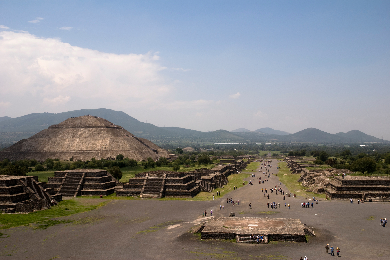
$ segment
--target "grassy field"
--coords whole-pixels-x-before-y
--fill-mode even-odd
[[[244,171],[256,171],[256,169],[260,166],[260,162],[253,162],[249,164]]]
[[[32,172],[28,172],[27,175],[30,176],[38,176],[38,180],[41,182],[46,182],[48,181],[48,177],[54,177],[54,171],[36,171]]]
[[[25,225],[26,226],[31,226],[36,229],[39,228],[44,229],[50,226],[63,223],[68,223],[72,221],[58,219],[56,218],[72,215],[78,213],[89,211],[105,205],[108,201],[90,200],[85,200],[77,198],[74,199],[62,201],[57,205],[50,208],[50,209],[38,211],[26,214],[0,214],[0,229],[5,229],[13,227]]]
[[[233,174],[229,176],[228,177],[228,184],[223,187],[218,188],[214,190],[212,191],[214,192],[200,192],[199,194],[192,198],[163,198],[159,200],[182,200],[199,201],[203,201],[212,200],[213,195],[217,198],[216,194],[218,191],[222,194],[220,195],[223,196],[228,193],[234,190],[234,187],[241,187],[245,185],[249,182],[244,181],[244,179],[250,176],[252,171],[253,170],[257,169],[257,167],[261,164],[257,162],[251,162],[247,167],[247,168],[242,171],[242,173],[237,174]]]
[[[279,162],[278,165],[280,169],[279,170],[278,176],[280,181],[287,187],[290,192],[290,193],[295,194],[302,197],[309,198],[313,197],[322,198],[324,199],[327,196],[324,194],[318,194],[311,192],[307,192],[305,187],[302,186],[298,181],[300,177],[300,174],[291,174],[286,162]]]
[[[268,150],[264,151],[260,151],[259,154],[260,156],[265,157],[269,155],[272,156],[274,154],[280,155],[281,154],[280,151],[275,151]]]
[[[121,182],[127,183],[130,178],[134,178],[135,174],[143,172],[156,171],[161,171],[159,170],[166,171],[172,171],[172,167],[158,167],[145,169],[141,166],[136,166],[138,167],[129,167],[121,168],[123,175],[119,182]],[[204,165],[199,166],[199,165],[192,167],[188,167],[188,168],[181,166],[180,170],[177,172],[186,172],[193,171],[196,169],[202,168],[206,168],[210,169],[214,167],[215,167],[214,163],[206,166]]]

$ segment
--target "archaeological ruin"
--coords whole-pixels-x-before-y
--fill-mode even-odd
[[[218,239],[235,240],[239,243],[268,243],[271,241],[283,241],[306,242],[306,235],[314,235],[313,231],[302,223],[299,219],[273,218],[241,217],[222,217],[218,218],[212,218],[205,222],[197,231],[201,233],[201,239]]]
[[[46,192],[40,182],[38,182],[38,178],[34,176],[14,176],[0,175],[0,211],[6,213],[25,213],[32,212],[38,210],[47,209],[56,204],[61,200],[61,196],[52,196]]]
[[[217,166],[210,170],[208,169],[198,169],[194,171],[186,172],[158,171],[139,173],[133,178],[129,179],[129,182],[122,184],[116,188],[116,192],[117,196],[134,196],[158,198],[167,197],[193,197],[201,191],[205,191],[210,192],[215,189],[227,184],[229,175],[234,174],[246,167],[247,162],[241,160],[235,164],[221,165]]]
[[[390,177],[364,176],[351,176],[347,175],[343,177],[341,176],[335,176],[329,183],[325,192],[328,198],[333,199],[359,199],[362,201],[390,201]]]
[[[312,170],[306,169],[307,165],[297,162],[290,158],[286,159],[288,167],[290,167],[290,171],[293,173],[301,174],[299,181],[305,187],[307,187],[307,191],[318,193],[325,193],[329,199],[358,199],[362,201],[390,201],[390,177],[364,176],[350,176],[352,172],[346,169],[336,169],[332,168],[321,170]]]
[[[106,170],[94,169],[75,169],[77,170],[57,171],[54,173],[55,177],[49,177],[45,187],[48,193],[53,194],[59,194],[63,196],[72,197],[81,196],[104,195],[109,195],[115,192],[116,180]]]
[[[156,160],[161,157],[168,157],[168,152],[146,139],[136,137],[122,127],[114,124],[102,118],[88,115],[68,119],[56,125],[53,125],[27,139],[22,140],[0,152],[0,160],[7,159],[13,160],[34,159],[39,161],[43,161],[49,158],[53,159],[57,158],[61,160],[80,160],[85,161],[93,158],[98,159],[116,158],[117,154],[121,154],[125,157],[139,161],[149,158]]]

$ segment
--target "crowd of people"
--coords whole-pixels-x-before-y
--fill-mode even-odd
[[[273,177],[273,173],[270,170],[272,166],[269,162],[263,162],[260,167],[258,176],[256,178],[256,174],[252,173],[250,178],[254,178],[258,179],[259,187],[261,184],[261,192],[263,193],[263,197],[267,197],[267,208],[273,209],[277,209],[283,207],[281,204],[281,199],[286,200],[286,196],[290,197],[292,195],[284,191],[281,183],[279,183],[270,187],[269,182],[270,180],[274,183],[273,179],[271,180],[271,174]],[[327,243],[326,247],[326,252],[332,256],[340,256],[340,247],[329,246]],[[301,202],[301,208],[313,208],[314,204],[318,204],[318,200],[313,196],[312,200]],[[233,198],[227,198],[226,201],[227,204],[232,206],[239,205],[239,200],[233,200]],[[260,235],[252,235],[252,239],[259,243],[264,243],[264,237]],[[381,226],[385,227],[387,223],[387,219],[383,217],[380,221]],[[284,207],[290,209],[290,204],[286,203],[284,201]],[[307,256],[299,258],[302,260],[308,260]],[[220,205],[220,210],[224,210],[224,205]],[[252,209],[252,203],[249,202],[249,208]],[[358,199],[356,204],[360,204],[361,201]],[[248,183],[254,185],[251,179]],[[350,203],[354,203],[353,199],[350,199]],[[272,202],[270,201],[270,197],[272,197]],[[205,210],[204,217],[207,213]],[[277,196],[279,196],[279,203],[277,197]],[[212,217],[212,210],[210,214]],[[233,188],[236,190],[236,187]]]

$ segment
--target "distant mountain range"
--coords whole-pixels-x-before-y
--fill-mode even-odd
[[[289,135],[290,133],[278,130],[275,130],[271,128],[267,127],[265,128],[263,128],[255,130],[254,132],[258,132],[263,134],[274,135]],[[244,128],[241,128],[231,131],[233,133],[244,133],[253,132],[249,130]]]
[[[53,124],[57,124],[71,117],[76,117],[84,115],[92,115],[101,117],[115,124],[123,127],[128,131],[137,136],[148,139],[158,144],[179,142],[194,143],[207,143],[230,142],[248,143],[275,142],[291,142],[314,143],[340,143],[389,142],[366,134],[360,131],[355,130],[344,133],[331,134],[314,128],[309,128],[293,134],[282,131],[269,128],[263,128],[253,131],[243,128],[232,131],[221,130],[209,132],[204,132],[176,127],[158,127],[149,123],[144,123],[128,115],[124,112],[101,108],[102,109],[85,109],[60,113],[34,113],[16,118],[4,117],[0,117],[0,143],[3,147],[29,137]]]

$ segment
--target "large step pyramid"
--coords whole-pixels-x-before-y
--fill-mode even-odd
[[[61,160],[69,160],[69,159],[86,161],[93,158],[98,159],[114,158],[119,154],[138,161],[145,160],[150,157],[155,160],[161,157],[168,157],[168,152],[148,140],[142,138],[138,138],[120,126],[114,124],[102,118],[94,116],[87,115],[79,117],[70,118],[56,125],[53,125],[29,138],[22,140],[0,152],[0,160],[5,159],[15,160],[30,159],[35,159],[42,162],[48,158],[57,158]]]

